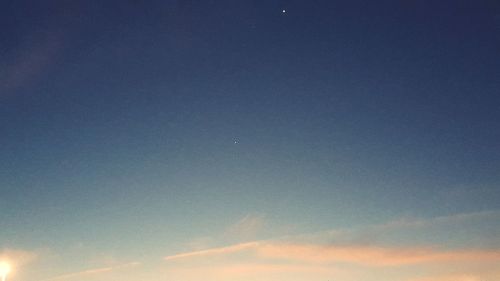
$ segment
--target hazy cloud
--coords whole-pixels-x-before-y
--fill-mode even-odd
[[[206,280],[257,280],[273,276],[274,280],[301,280],[308,277],[314,279],[357,280],[377,280],[391,271],[394,279],[383,280],[428,281],[447,281],[451,280],[474,281],[481,276],[481,281],[497,280],[490,271],[496,264],[500,264],[500,248],[486,248],[467,246],[456,248],[434,243],[432,235],[427,235],[427,245],[414,244],[410,238],[405,242],[391,244],[383,240],[380,244],[378,235],[393,235],[401,237],[401,233],[418,231],[423,235],[429,230],[436,228],[457,226],[471,227],[470,223],[480,219],[488,220],[497,218],[499,213],[495,211],[446,216],[428,219],[407,219],[361,228],[327,231],[319,233],[284,237],[277,239],[253,241],[199,251],[191,251],[164,257],[169,276],[184,280],[196,280],[202,278]],[[375,237],[370,241],[369,233],[376,233]],[[360,241],[359,237],[367,237]],[[427,276],[421,273],[427,271]]]
[[[129,262],[131,263],[127,263],[113,266],[97,268],[89,269],[81,271],[70,273],[65,274],[45,279],[42,281],[61,280],[76,278],[80,278],[87,277],[90,275],[94,275],[113,271],[117,270],[136,266],[140,265],[140,263],[138,262]]]
[[[345,246],[313,244],[287,243],[268,241],[257,241],[253,242],[233,245],[225,247],[216,248],[179,254],[165,257],[164,259],[168,261],[181,259],[225,255],[229,255],[237,253],[245,252],[260,260],[265,259],[270,260],[297,261],[311,263],[334,263],[336,262],[370,266],[395,266],[424,263],[439,262],[470,261],[500,261],[500,250],[483,251],[477,250],[447,251],[430,248],[418,248],[414,247],[400,248],[390,248],[359,245]]]
[[[258,242],[251,242],[247,243],[238,244],[224,247],[213,248],[205,250],[195,251],[168,256],[163,258],[168,261],[188,258],[204,256],[220,255],[224,255],[233,253],[249,249],[253,249],[260,244]]]

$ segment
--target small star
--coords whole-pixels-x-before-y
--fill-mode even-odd
[[[283,8],[282,13],[286,13],[286,10],[284,9]]]
[[[238,144],[238,140],[234,140],[234,144]]]

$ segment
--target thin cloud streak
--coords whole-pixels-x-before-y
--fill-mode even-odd
[[[42,280],[43,281],[62,280],[88,276],[88,275],[92,275],[109,272],[120,269],[137,266],[141,264],[142,263],[136,262],[131,262],[129,263],[123,264],[115,266],[98,268],[90,269],[82,271],[61,275]]]
[[[243,218],[236,223],[232,225],[228,228],[224,234],[224,237],[232,239],[236,238],[237,239],[251,240],[255,239],[256,235],[263,229],[266,223],[265,219],[263,215],[248,214]]]
[[[376,227],[391,229],[389,228],[401,228],[418,227],[422,227],[436,225],[442,225],[452,223],[459,223],[467,221],[475,220],[479,220],[487,218],[500,218],[500,210],[488,210],[490,211],[485,211],[466,213],[460,213],[447,216],[440,216],[428,219],[406,218],[389,222]]]
[[[220,255],[229,254],[237,252],[248,249],[252,249],[259,245],[260,242],[255,241],[253,242],[243,243],[224,247],[214,248],[209,249],[205,250],[195,251],[168,256],[164,257],[164,260],[168,261],[181,259],[188,258],[203,256]]]

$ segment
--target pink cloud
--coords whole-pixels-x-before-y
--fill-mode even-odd
[[[267,244],[258,249],[261,256],[271,258],[278,258],[290,260],[295,260],[324,263],[341,262],[372,266],[397,266],[413,264],[437,262],[468,261],[500,260],[500,251],[476,251],[472,250],[464,251],[441,251],[430,248],[405,248],[401,247],[397,248],[378,247],[370,246],[339,246],[331,245],[327,246],[319,245],[293,244]]]
[[[490,219],[497,218],[500,212],[479,212],[481,213],[461,214],[424,220],[404,220],[376,226],[292,236],[275,240],[262,240],[236,244],[199,251],[190,251],[165,257],[165,269],[169,278],[188,281],[201,279],[210,281],[237,280],[249,281],[266,279],[279,280],[316,280],[371,281],[377,280],[396,281],[477,281],[493,281],[500,280],[494,270],[500,262],[500,249],[491,247],[489,249],[468,247],[464,245],[460,248],[449,246],[445,243],[437,247],[427,243],[396,242],[377,239],[365,234],[376,233],[384,237],[388,234],[398,234],[400,230],[408,231],[419,230],[422,238],[428,228],[446,228],[450,226],[469,225],[470,221],[475,221],[479,218]],[[360,237],[367,237],[367,239],[357,239]]]
[[[311,244],[269,241],[256,241],[206,250],[184,253],[165,257],[167,274],[169,278],[184,280],[260,280],[264,279],[281,280],[321,280],[325,279],[342,280],[379,280],[416,281],[479,281],[471,278],[487,276],[487,271],[494,264],[500,263],[500,250],[443,250],[432,248],[404,247],[381,247],[358,245],[347,246]],[[459,272],[452,275],[439,275],[418,279],[410,279],[418,272],[434,272],[434,274],[444,274],[451,271]],[[492,281],[497,279],[484,279],[480,281]],[[393,276],[391,280],[388,276]]]
[[[245,243],[229,246],[179,254],[165,257],[164,259],[168,261],[181,259],[211,256],[226,256],[243,252],[260,259],[278,259],[288,261],[294,261],[312,263],[349,263],[367,266],[399,266],[416,264],[440,262],[476,261],[480,262],[485,261],[500,261],[500,251],[496,250],[451,250],[445,251],[432,248],[404,247],[382,247],[358,245],[347,246],[310,244],[254,241],[256,242]]]

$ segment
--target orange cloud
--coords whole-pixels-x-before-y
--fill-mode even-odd
[[[474,250],[466,250],[444,251],[431,248],[401,247],[397,247],[353,246],[323,245],[294,243],[286,243],[267,241],[254,241],[256,242],[245,243],[229,246],[179,254],[165,257],[164,259],[168,261],[181,259],[211,256],[226,256],[237,253],[246,252],[256,258],[267,260],[276,259],[287,261],[314,263],[349,263],[366,266],[397,266],[439,262],[476,261],[480,262],[487,261],[500,261],[500,251]]]
[[[480,281],[472,278],[482,277],[481,281],[491,281],[499,279],[490,278],[487,271],[491,269],[493,265],[500,263],[500,250],[442,250],[434,248],[404,247],[382,247],[358,245],[327,245],[272,241],[256,241],[248,243],[238,244],[229,246],[179,254],[165,257],[167,262],[166,273],[168,278],[188,281],[201,279],[210,281],[237,280],[251,281],[264,279],[279,280],[330,280],[369,281],[376,280],[399,281]],[[422,279],[410,279],[420,272],[426,272],[434,274]]]
[[[397,281],[495,281],[500,277],[495,266],[500,263],[500,250],[496,245],[494,236],[488,235],[482,243],[483,248],[474,248],[475,242],[466,243],[458,250],[445,241],[433,240],[433,232],[446,233],[447,229],[458,229],[462,226],[467,229],[474,229],[476,221],[493,221],[500,216],[499,210],[475,213],[463,214],[426,219],[410,219],[395,221],[380,225],[284,237],[280,239],[254,241],[198,251],[191,251],[165,257],[166,264],[165,268],[168,278],[189,281],[193,280],[222,281],[284,280],[291,281],[315,280],[372,281],[376,280]],[[418,230],[418,236],[422,240],[414,239],[393,241],[392,237],[399,238]],[[248,226],[259,225],[246,218],[235,225],[237,229],[244,229]],[[437,242],[438,247],[427,244],[426,240]],[[489,249],[483,247],[491,244]]]
[[[500,251],[482,251],[474,250],[452,251],[441,251],[430,248],[396,248],[365,246],[349,246],[292,244],[268,243],[258,248],[259,255],[268,258],[275,258],[316,263],[331,263],[335,262],[350,263],[369,266],[396,266],[436,262],[471,261],[500,261]]]

